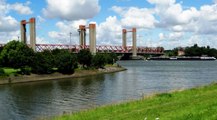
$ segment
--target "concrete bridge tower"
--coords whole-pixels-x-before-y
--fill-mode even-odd
[[[79,30],[80,45],[80,46],[84,46],[80,49],[84,49],[86,45],[86,29],[89,29],[89,47],[90,51],[92,54],[96,54],[96,24],[89,24],[89,27],[85,27],[84,25],[80,25],[79,28],[78,32]]]
[[[136,28],[133,28],[132,31],[133,45],[133,57],[137,57],[137,32]]]
[[[82,50],[83,49],[84,49],[86,45],[86,29],[84,25],[80,25],[79,28],[79,44]]]
[[[130,31],[128,31],[125,29],[122,30],[122,46],[125,50],[126,52],[127,48],[127,32],[132,32],[132,43],[133,41],[132,46],[132,50],[133,54],[132,55],[133,57],[137,57],[137,32],[136,28],[132,28],[132,30]]]
[[[124,29],[122,31],[122,46],[126,52],[127,49],[127,31],[128,30]]]
[[[90,47],[90,51],[92,54],[96,54],[96,24],[89,24],[89,37]]]
[[[26,22],[26,20],[22,20],[20,23],[21,38],[21,41],[26,44],[27,44],[26,29],[26,24],[30,24],[29,28],[30,30],[30,46],[35,52],[36,50],[36,22],[35,18],[30,18],[29,22]]]

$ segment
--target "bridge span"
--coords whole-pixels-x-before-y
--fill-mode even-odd
[[[137,46],[137,29],[133,28],[129,30],[125,29],[122,30],[122,46],[98,45],[96,43],[96,24],[89,24],[89,26],[81,25],[80,25],[78,30],[79,36],[79,45],[75,45],[57,44],[36,44],[36,19],[34,18],[30,18],[29,21],[24,20],[20,21],[21,41],[26,44],[34,50],[39,52],[45,50],[62,49],[67,49],[75,53],[82,49],[89,49],[92,54],[101,53],[112,53],[110,52],[117,53],[123,53],[127,54],[131,53],[133,57],[136,57],[138,53],[139,54],[155,54],[160,55],[164,53],[164,48],[162,47],[141,47]],[[30,44],[27,43],[26,28],[27,23],[30,27]],[[133,34],[131,36],[132,38],[132,46],[127,46],[127,35],[129,32]],[[86,44],[86,32],[88,28],[89,30],[89,45]],[[5,45],[4,44],[0,44],[0,47]]]

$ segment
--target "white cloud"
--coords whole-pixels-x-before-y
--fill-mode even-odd
[[[65,44],[69,44],[70,42],[70,33],[72,33],[72,39],[71,43],[74,45],[78,45],[79,41],[78,32],[79,25],[86,25],[87,23],[87,21],[85,20],[79,20],[77,21],[69,21],[61,22],[57,22],[56,25],[59,30],[60,31],[50,31],[48,34],[48,36],[54,40],[53,42],[61,43]]]
[[[122,35],[122,27],[120,22],[117,18],[116,16],[109,16],[106,20],[106,21],[99,24],[97,30],[97,44],[106,45],[121,45],[122,41],[121,37]]]
[[[25,3],[27,4],[19,3],[11,4],[10,7],[10,9],[15,11],[19,13],[19,14],[26,15],[32,14],[33,12],[28,5],[31,3],[29,2]]]
[[[43,9],[43,13],[46,17],[51,18],[59,18],[65,20],[69,20],[69,21],[73,20],[86,19],[94,17],[100,10],[99,1],[97,0],[60,0],[46,0],[47,4],[48,4],[46,8]]]
[[[140,8],[134,7],[126,8],[115,6],[114,7],[113,5],[112,10],[119,14],[122,18],[121,17],[121,22],[122,26],[129,28],[135,27],[138,28],[145,28],[147,29],[154,28],[154,25],[156,21],[154,16],[153,15],[153,10],[152,10],[145,8]]]
[[[20,31],[14,31],[10,32],[0,32],[0,44],[3,44],[8,42],[12,40],[18,40],[18,37],[20,40],[19,34],[20,36]]]
[[[22,3],[9,4],[5,1],[7,0],[0,0],[0,43],[7,43],[9,41],[13,40],[17,40],[20,35],[19,27],[19,23],[13,16],[9,15],[8,14],[13,10],[19,13],[20,14],[31,14],[32,12],[30,8],[27,6],[31,3],[30,2]]]
[[[176,0],[147,0],[149,3],[159,5],[163,5],[164,6],[174,4]]]
[[[164,34],[162,33],[159,34],[159,39],[162,40],[166,39],[165,38]]]
[[[14,18],[10,16],[2,16],[4,17],[0,17],[0,32],[7,32],[14,31],[18,29],[18,21]]]

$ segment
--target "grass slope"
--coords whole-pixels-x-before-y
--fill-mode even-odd
[[[190,89],[189,90],[179,91],[171,93],[164,93],[155,95],[141,100],[135,101],[130,102],[117,105],[113,105],[101,107],[90,110],[80,112],[70,115],[65,115],[58,117],[52,119],[57,120],[155,120],[156,118],[160,120],[217,120],[217,84],[213,84],[208,86]]]

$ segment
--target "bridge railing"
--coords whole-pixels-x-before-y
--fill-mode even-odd
[[[58,44],[36,44],[36,51],[40,51],[38,52],[45,50],[63,49],[72,50],[70,51],[77,52],[81,50],[82,49],[86,49],[84,48],[88,49],[89,47],[89,45],[81,46],[83,45],[74,45]],[[131,46],[124,47],[120,46],[101,45],[97,45],[99,46],[96,46],[96,51],[100,53],[112,52],[117,53],[132,53],[132,51],[133,47]],[[162,47],[137,47],[137,53],[141,53],[154,54],[163,54],[164,50]],[[0,47],[2,47],[6,44],[0,44]]]

